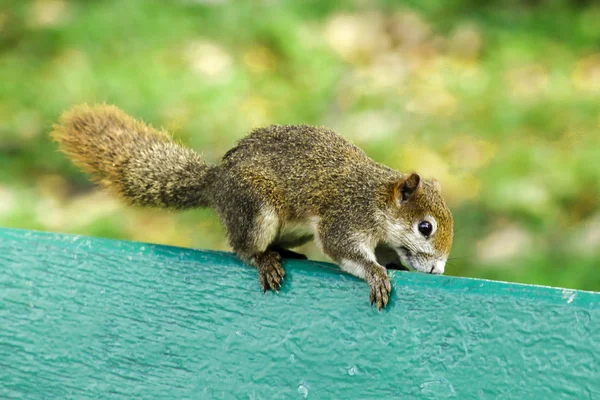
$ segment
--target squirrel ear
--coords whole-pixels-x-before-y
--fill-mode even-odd
[[[416,192],[419,187],[421,180],[420,176],[416,173],[412,173],[407,177],[399,181],[396,185],[395,196],[402,202],[406,201]]]

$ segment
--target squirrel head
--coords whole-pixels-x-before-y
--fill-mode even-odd
[[[386,222],[386,244],[392,247],[397,253],[404,265],[415,270],[428,273],[442,274],[453,243],[453,217],[442,196],[440,183],[435,180],[424,180],[417,173],[412,173],[393,183],[389,189],[387,205],[388,209],[385,214]]]

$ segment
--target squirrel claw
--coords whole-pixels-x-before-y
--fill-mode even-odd
[[[269,289],[277,292],[281,287],[285,275],[285,271],[282,266],[279,255],[274,252],[269,252],[260,258],[260,262],[258,266],[259,276],[259,280],[264,293]]]
[[[381,272],[379,270],[372,275],[369,280],[370,292],[370,301],[371,305],[376,305],[379,311],[388,304],[391,290],[391,284],[384,268]]]

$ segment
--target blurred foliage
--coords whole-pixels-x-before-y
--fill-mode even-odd
[[[600,6],[594,1],[512,0],[481,2],[473,0],[351,1],[265,1],[187,0],[171,1],[3,0],[0,11],[0,225],[216,249],[228,249],[216,216],[209,209],[177,213],[127,208],[93,186],[49,142],[47,132],[62,110],[78,103],[113,102],[132,115],[168,129],[213,162],[252,127],[272,123],[310,123],[330,126],[359,145],[377,160],[403,171],[415,170],[439,180],[455,215],[456,240],[447,274],[600,290],[600,61]],[[321,257],[313,247],[302,249],[315,258]]]

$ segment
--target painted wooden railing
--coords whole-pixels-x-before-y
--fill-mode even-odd
[[[368,398],[547,399],[600,399],[600,293],[402,272],[390,272],[394,292],[387,310],[379,312],[368,304],[368,285],[340,272],[331,264],[301,261],[286,261],[287,276],[281,293],[261,293],[255,271],[243,265],[232,254],[83,237],[7,229],[0,231],[0,398],[47,399],[100,399],[309,398],[364,399]]]

